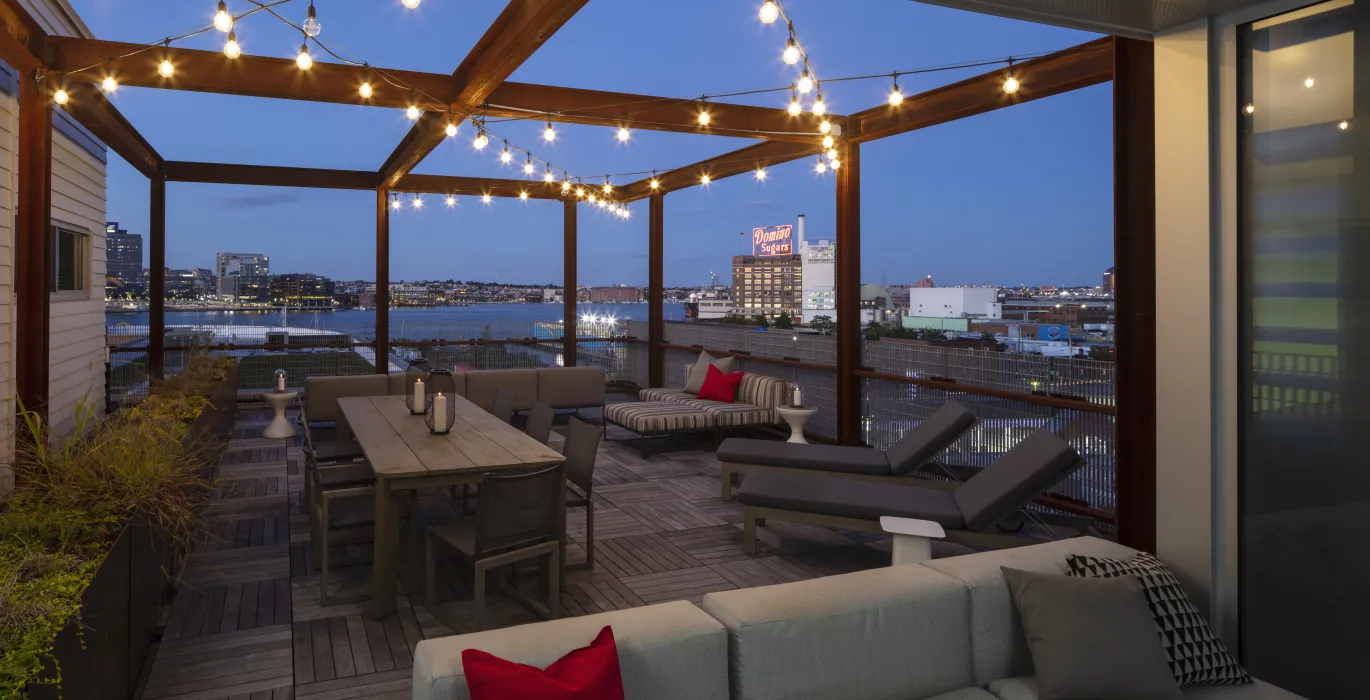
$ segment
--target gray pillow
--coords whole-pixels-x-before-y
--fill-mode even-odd
[[[706,352],[702,352],[696,363],[688,369],[684,392],[697,395],[702,387],[707,375],[707,369],[710,364],[716,367],[723,373],[727,374],[733,372],[735,358],[731,357],[719,358],[714,358]]]
[[[1180,700],[1183,696],[1171,672],[1139,581],[1132,575],[1108,579],[1084,579],[1001,567],[1023,627],[1039,685],[1040,700]]]

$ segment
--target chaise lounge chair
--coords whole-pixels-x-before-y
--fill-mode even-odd
[[[962,484],[899,485],[850,480],[816,472],[809,474],[763,470],[746,476],[737,497],[744,506],[744,535],[746,552],[755,553],[756,527],[771,519],[839,528],[896,534],[896,562],[903,540],[915,539],[926,554],[927,538],[944,536],[971,546],[1012,546],[1031,542],[995,531],[995,526],[1021,510],[1024,506],[1082,466],[1085,461],[1069,445],[1046,430],[1039,430],[1020,442],[989,466]],[[892,518],[898,528],[889,528]]]
[[[976,417],[960,403],[952,401],[945,404],[886,451],[857,447],[791,443],[757,439],[731,438],[724,441],[716,453],[722,465],[722,501],[732,500],[733,475],[745,472],[773,471],[811,474],[815,472],[862,481],[908,483],[911,475],[923,468],[975,425]]]

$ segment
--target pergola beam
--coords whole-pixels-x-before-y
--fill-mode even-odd
[[[701,177],[706,174],[713,181],[752,171],[760,167],[769,167],[823,152],[821,144],[813,142],[805,143],[778,141],[766,141],[723,154],[682,168],[665,172],[655,176],[659,183],[658,191],[663,194],[701,184]],[[650,177],[623,186],[620,190],[622,200],[631,202],[651,196],[654,192],[650,186]]]
[[[75,119],[142,174],[151,179],[160,179],[164,163],[163,159],[147,141],[98,89],[88,84],[74,84],[67,87],[71,99],[63,108]]]
[[[450,80],[454,92],[447,109],[463,118],[484,103],[491,93],[589,1],[587,0],[511,0],[506,7],[454,72]],[[446,116],[429,112],[414,125],[380,170],[381,182],[386,187],[394,186],[426,157],[443,140]]]
[[[48,37],[39,24],[17,0],[4,0],[0,5],[0,58],[18,71],[26,71],[39,69],[43,67],[42,59],[45,53],[45,43]]]
[[[357,190],[375,190],[378,186],[378,178],[375,172],[252,165],[175,161],[169,161],[165,163],[166,180],[176,182],[293,187]]]

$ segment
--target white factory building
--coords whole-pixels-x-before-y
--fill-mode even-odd
[[[797,233],[802,274],[802,311],[803,323],[810,323],[816,316],[825,315],[836,320],[835,275],[835,264],[836,246],[834,241],[823,239],[810,243],[805,237],[805,216],[801,214],[798,218]]]
[[[915,317],[936,318],[969,318],[1002,319],[1002,306],[998,297],[998,289],[991,287],[943,287],[941,288],[910,288],[909,293],[909,307],[907,315]]]

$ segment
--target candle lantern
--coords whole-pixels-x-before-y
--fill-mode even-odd
[[[450,370],[442,369],[435,369],[430,371],[425,379],[426,389],[427,394],[431,396],[439,392],[447,396],[450,396],[457,393],[455,379],[453,374]]]
[[[274,374],[274,391],[277,393],[285,393],[287,389],[287,372],[283,369],[277,369]]]
[[[431,433],[441,435],[449,433],[454,425],[456,419],[455,408],[451,393],[437,391],[429,396],[427,403],[427,408],[425,416],[425,421]]]
[[[421,357],[410,361],[409,366],[406,372],[405,390],[406,403],[412,415],[421,415],[425,413],[427,406],[426,398],[428,394],[426,384],[430,371],[430,367],[427,361]]]

